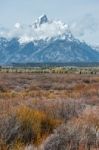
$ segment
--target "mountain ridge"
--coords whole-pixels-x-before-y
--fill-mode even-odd
[[[26,28],[17,23],[14,32],[17,32],[16,37],[14,33],[12,37],[8,36],[3,37],[2,35],[0,38],[0,64],[1,64],[22,63],[43,62],[55,62],[59,63],[70,62],[99,62],[99,52],[97,51],[86,43],[85,42],[81,42],[80,40],[75,38],[71,32],[67,24],[65,24],[60,21],[52,21],[48,19],[46,15],[44,15],[40,17],[31,25]],[[6,34],[9,35],[9,34],[10,33]],[[26,30],[23,29],[25,28]]]

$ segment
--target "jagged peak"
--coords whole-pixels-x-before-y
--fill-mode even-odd
[[[56,39],[62,39],[73,40],[73,37],[68,25],[69,24],[66,24],[59,20],[49,20],[46,14],[44,14],[38,18],[32,25],[21,25],[19,22],[15,24],[14,28],[10,30],[5,34],[3,34],[7,36],[5,37],[11,38],[9,39],[16,37],[19,39],[20,43],[27,43],[31,41],[40,40],[44,40],[49,39],[49,40],[53,38]]]
[[[37,27],[41,26],[41,25],[49,22],[48,18],[46,14],[41,15],[33,24],[33,27],[37,28]]]
[[[48,22],[48,18],[46,14],[43,14],[43,15],[38,18],[40,19],[38,19],[40,24],[47,23]]]

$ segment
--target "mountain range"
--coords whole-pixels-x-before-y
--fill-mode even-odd
[[[42,63],[54,62],[58,63],[71,62],[99,62],[99,53],[96,49],[89,45],[85,42],[80,41],[80,40],[75,38],[70,30],[68,25],[60,21],[57,21],[49,20],[47,16],[43,15],[40,17],[30,25],[21,25],[20,23],[16,23],[13,29],[11,29],[11,30],[0,27],[0,64],[4,64],[21,63],[44,62]]]

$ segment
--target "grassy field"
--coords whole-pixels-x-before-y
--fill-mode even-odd
[[[57,68],[42,68],[35,69],[31,68],[27,69],[17,68],[11,69],[13,68],[1,68],[0,73],[0,150],[98,150],[99,148],[99,68],[76,68],[70,67],[62,68],[57,67]]]
[[[69,73],[76,74],[74,73],[79,74],[99,74],[99,67],[73,67],[75,66],[69,67],[71,66],[65,67],[67,66],[61,67],[47,67],[43,66],[45,67],[2,67],[0,68],[0,72],[4,72],[9,73],[13,72],[14,73],[55,73],[59,74],[66,73],[64,74]]]

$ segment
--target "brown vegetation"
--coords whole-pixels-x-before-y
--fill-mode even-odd
[[[96,74],[74,74],[68,73],[70,74],[45,73],[41,74],[37,73],[5,73],[1,72],[0,75],[0,150],[95,150],[99,150],[99,76]]]

